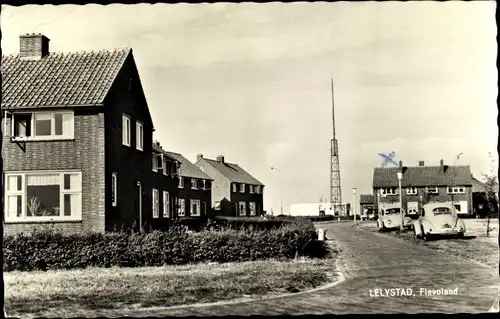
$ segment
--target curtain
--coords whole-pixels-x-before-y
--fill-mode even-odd
[[[27,186],[37,186],[56,185],[60,185],[60,175],[58,174],[54,174],[50,175],[27,175]]]

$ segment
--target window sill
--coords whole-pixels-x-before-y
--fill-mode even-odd
[[[73,141],[76,139],[73,137],[60,137],[40,138],[16,138],[11,137],[11,142],[45,142],[64,141]]]
[[[5,224],[33,224],[54,223],[75,223],[82,222],[82,218],[80,217],[76,217],[74,218],[66,218],[50,219],[46,218],[34,219],[25,219],[11,220],[7,220],[6,219]]]

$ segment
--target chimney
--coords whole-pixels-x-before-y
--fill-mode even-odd
[[[49,43],[50,39],[45,36],[41,34],[34,34],[30,34],[20,35],[20,50],[19,54],[20,58],[25,59],[40,59],[49,55]]]
[[[421,160],[418,162],[418,166],[421,167],[425,166],[425,162]]]
[[[203,154],[199,153],[197,155],[197,161],[201,160],[203,158]]]
[[[218,161],[216,162],[223,163],[224,163],[224,157],[223,155],[219,155],[220,156],[217,156],[216,160]]]
[[[160,142],[156,140],[155,139],[154,143],[156,146],[161,147]]]
[[[399,163],[399,167],[402,168],[403,166],[403,161],[400,160]]]

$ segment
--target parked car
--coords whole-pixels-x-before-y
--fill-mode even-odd
[[[454,236],[463,237],[466,230],[465,224],[463,220],[459,218],[456,208],[451,203],[429,203],[424,205],[422,209],[421,215],[418,220],[415,221],[413,229],[416,238],[421,238],[428,241],[431,237],[438,236]]]
[[[379,231],[384,231],[396,229],[399,229],[401,225],[401,216],[399,208],[388,208],[383,210],[381,214],[378,218],[377,223]],[[412,219],[404,214],[403,221],[403,227],[407,229],[411,229],[412,225]]]

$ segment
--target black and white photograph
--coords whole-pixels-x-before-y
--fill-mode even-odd
[[[252,2],[23,5],[1,4],[1,185],[4,316],[18,318],[244,316],[453,313],[498,313],[500,300],[499,157],[496,1],[411,1],[343,2]]]

